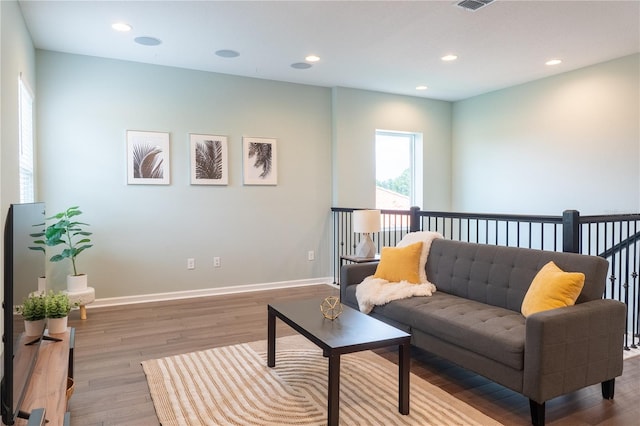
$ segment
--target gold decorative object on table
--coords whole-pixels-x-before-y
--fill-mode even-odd
[[[324,317],[331,320],[335,320],[343,312],[343,308],[339,298],[335,296],[330,296],[325,298],[321,304],[320,309]]]

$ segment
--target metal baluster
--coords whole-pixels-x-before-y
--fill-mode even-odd
[[[624,277],[624,284],[621,278],[619,285],[621,285],[620,292],[624,289],[624,302],[627,308],[627,315],[625,315],[625,330],[629,330],[629,296],[628,292],[629,288],[628,284],[629,270],[629,238],[624,239],[625,243],[625,271],[624,275],[620,274],[621,277]],[[629,351],[629,334],[625,332],[624,343],[624,349]],[[623,227],[623,222],[620,222],[620,244],[623,240],[623,235],[622,231]],[[627,236],[629,233],[629,223],[627,220]],[[622,300],[622,293],[619,294]],[[619,263],[622,264],[622,261]],[[622,268],[622,265],[619,266]]]
[[[638,346],[635,339],[638,338],[638,343],[640,343],[640,298],[638,282],[638,258],[640,255],[638,251],[637,238],[633,240],[633,271],[631,275],[633,279],[633,287],[635,298],[635,308],[632,312],[632,341],[631,348],[638,348]],[[634,220],[634,231],[633,236],[637,235],[637,227],[638,221]]]

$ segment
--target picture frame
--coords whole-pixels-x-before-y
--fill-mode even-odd
[[[227,136],[189,133],[190,145],[191,185],[228,185],[228,171],[229,167],[228,158],[228,141]]]
[[[277,185],[277,148],[276,139],[259,137],[243,137],[243,181],[244,185]]]
[[[170,134],[167,132],[145,131],[127,130],[127,184],[170,185]]]

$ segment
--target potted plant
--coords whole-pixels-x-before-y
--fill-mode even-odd
[[[62,252],[51,257],[49,261],[56,262],[66,259],[70,259],[72,264],[73,274],[67,276],[67,291],[74,292],[82,291],[87,289],[87,278],[86,274],[79,274],[76,267],[76,257],[85,250],[92,247],[91,241],[88,237],[93,234],[83,229],[83,226],[89,226],[89,224],[73,220],[74,217],[82,214],[77,205],[46,219],[57,221],[46,227],[44,234],[44,239],[34,241],[34,243],[51,247],[56,246],[61,244],[66,246]],[[43,251],[45,247],[40,247]],[[38,236],[37,233],[32,236]]]
[[[30,250],[39,251],[46,255],[45,245],[45,241],[41,239],[45,234],[45,223],[41,223],[32,226],[37,227],[42,227],[42,230],[38,232],[30,234],[30,237],[36,238],[33,243],[38,245],[29,247]],[[38,293],[45,293],[47,288],[46,276],[38,277]]]
[[[63,292],[56,292],[50,291],[45,297],[45,306],[46,316],[48,319],[49,334],[56,334],[65,332],[67,329],[68,315],[72,307],[68,295]]]
[[[28,336],[37,336],[41,335],[44,329],[46,314],[46,307],[45,294],[37,293],[31,293],[28,297],[24,299],[23,304],[17,307],[17,312],[22,315],[25,322],[25,334]]]

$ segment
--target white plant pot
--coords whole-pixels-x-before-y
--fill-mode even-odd
[[[61,318],[48,318],[48,328],[50,334],[58,334],[66,332],[67,328],[68,316]]]
[[[42,294],[46,294],[47,286],[47,281],[45,276],[38,278],[38,293]]]
[[[25,336],[40,336],[44,330],[45,324],[45,318],[40,320],[32,321],[24,321],[25,327]]]
[[[67,275],[67,291],[70,293],[80,292],[87,289],[87,274],[81,274],[79,275]]]

